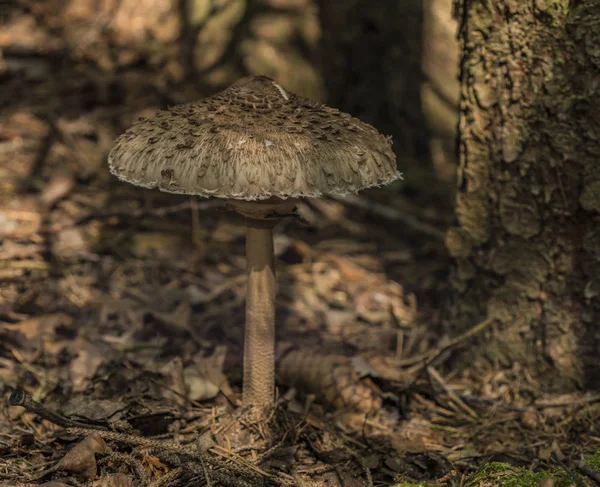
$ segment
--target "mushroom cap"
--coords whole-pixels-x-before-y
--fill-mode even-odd
[[[265,76],[249,76],[241,79],[223,91],[200,101],[174,106],[158,112],[153,119],[142,118],[117,139],[108,159],[110,171],[121,180],[140,186],[169,192],[245,200],[262,200],[273,196],[281,198],[316,197],[325,194],[341,195],[389,183],[401,177],[396,167],[395,156],[391,148],[391,138],[381,135],[375,128],[345,113],[286,91],[273,80]]]

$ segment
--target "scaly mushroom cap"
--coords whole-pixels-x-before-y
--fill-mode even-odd
[[[370,187],[389,183],[399,178],[390,138],[386,138],[370,125],[337,110],[286,91],[273,80],[265,76],[251,76],[239,80],[225,90],[201,101],[175,106],[160,112],[152,119],[141,119],[119,137],[109,156],[110,171],[120,179],[136,185],[170,192],[246,200],[261,200],[274,196],[282,198],[313,197],[328,194],[342,195]]]

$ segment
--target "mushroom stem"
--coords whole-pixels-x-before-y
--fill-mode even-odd
[[[243,403],[247,405],[252,404],[260,407],[272,405],[274,399],[275,377],[275,304],[276,286],[275,263],[273,240],[273,227],[276,221],[247,218],[246,250],[248,279],[246,311],[245,342],[244,346]]]

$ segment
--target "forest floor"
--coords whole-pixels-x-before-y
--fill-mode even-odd
[[[442,236],[453,218],[448,190],[437,193],[428,185],[371,191],[353,199],[314,199],[303,201],[301,211],[306,223],[286,219],[275,228],[279,287],[277,306],[278,405],[267,423],[253,422],[251,412],[240,408],[245,286],[244,221],[224,209],[220,201],[194,199],[134,188],[110,177],[105,161],[114,137],[138,116],[155,111],[160,96],[125,109],[111,82],[87,75],[80,65],[64,62],[56,75],[52,43],[41,40],[48,53],[10,43],[33,27],[24,20],[1,38],[7,63],[3,65],[0,130],[0,387],[3,397],[0,413],[0,485],[93,486],[263,485],[340,486],[424,483],[461,486],[549,484],[549,474],[557,486],[590,485],[599,480],[600,394],[545,395],[518,367],[479,362],[469,370],[453,371],[450,361],[455,350],[464,353],[474,335],[486,335],[487,321],[460,336],[449,336],[441,324],[449,264]],[[142,72],[130,83],[142,82]]]

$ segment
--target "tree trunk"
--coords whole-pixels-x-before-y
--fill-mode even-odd
[[[524,368],[545,390],[568,390],[583,386],[596,388],[600,383],[600,214],[600,0],[552,0],[485,2],[455,0],[462,52],[461,81],[460,145],[456,209],[458,224],[447,233],[447,247],[456,261],[450,278],[453,291],[447,322],[457,334],[488,316],[496,321],[493,329],[458,358],[466,367],[490,362],[503,366]]]
[[[424,78],[420,91],[423,113],[430,131],[430,150],[432,162],[438,178],[451,187],[456,177],[456,144],[459,108],[460,104],[460,86],[458,76],[459,69],[460,51],[456,33],[457,23],[453,15],[452,0],[423,0],[423,22],[421,66]]]

